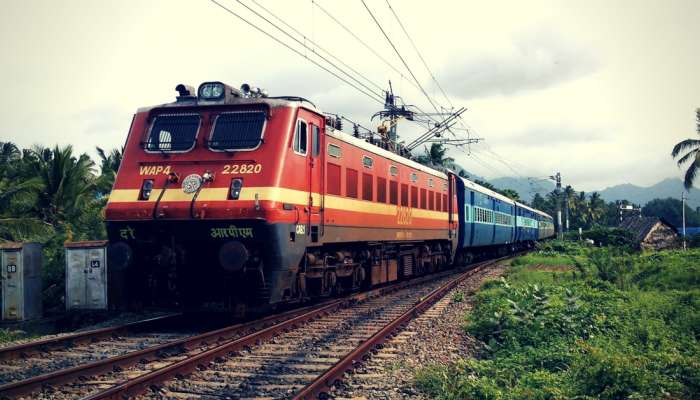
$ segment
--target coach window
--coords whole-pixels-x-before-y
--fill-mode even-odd
[[[308,134],[307,123],[302,120],[297,120],[297,127],[294,139],[294,144],[293,146],[294,152],[300,155],[307,155],[307,146]]]
[[[418,180],[418,177],[416,173],[414,171],[412,174],[411,172],[410,178],[411,182],[415,182],[414,183]]]
[[[391,165],[389,170],[392,177],[393,176],[397,176],[399,172],[397,167],[393,165]]]
[[[367,156],[363,156],[363,165],[365,168],[369,168],[371,169],[373,165],[373,160],[372,158]]]
[[[312,155],[315,157],[319,156],[320,150],[320,129],[317,125],[312,125]]]

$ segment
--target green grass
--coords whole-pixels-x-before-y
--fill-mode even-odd
[[[24,336],[23,332],[15,331],[11,331],[7,329],[0,329],[0,344],[1,344],[13,341],[24,337]]]
[[[651,254],[629,254],[613,249],[575,248],[568,244],[562,249],[541,251],[519,258],[501,281],[488,281],[475,296],[475,307],[467,317],[465,330],[486,344],[487,351],[478,359],[464,360],[453,364],[428,366],[417,373],[417,384],[430,396],[442,399],[608,399],[700,398],[700,284],[700,251],[673,251]],[[564,265],[571,268],[550,268]]]

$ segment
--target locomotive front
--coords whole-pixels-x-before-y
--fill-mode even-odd
[[[296,293],[294,267],[304,255],[304,243],[290,240],[290,233],[294,233],[309,196],[302,195],[308,187],[303,174],[293,174],[294,169],[303,170],[307,167],[288,155],[299,109],[313,110],[313,106],[298,98],[268,98],[264,92],[244,85],[240,91],[217,81],[201,84],[197,92],[185,85],[178,85],[177,101],[159,106],[139,109],[132,122],[119,171],[106,208],[107,229],[110,242],[109,254],[112,273],[110,285],[118,291],[116,306],[134,308],[153,306],[189,309],[235,309],[247,306],[264,306],[292,298]],[[301,190],[284,192],[279,185],[284,178]]]

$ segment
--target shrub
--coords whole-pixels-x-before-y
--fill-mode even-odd
[[[418,386],[431,396],[444,399],[600,399],[700,398],[700,289],[697,284],[700,277],[700,251],[673,251],[651,254],[630,254],[618,248],[589,250],[570,258],[577,263],[576,273],[544,271],[531,268],[525,257],[507,272],[506,278],[486,283],[475,296],[475,307],[467,317],[465,331],[487,344],[479,359],[465,360],[445,366],[431,366],[420,371],[417,376]],[[549,258],[562,257],[557,253]]]
[[[582,234],[585,239],[590,239],[594,241],[597,246],[620,246],[624,247],[635,248],[637,244],[633,234],[629,231],[618,228],[613,228],[598,226],[596,226]]]

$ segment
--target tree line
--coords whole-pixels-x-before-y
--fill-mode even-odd
[[[63,305],[65,259],[63,247],[65,241],[105,239],[106,235],[103,219],[103,211],[122,157],[122,150],[117,149],[106,152],[97,147],[99,159],[96,163],[88,154],[76,154],[71,146],[56,146],[52,148],[37,146],[20,150],[14,143],[0,141],[0,241],[36,241],[44,245],[43,296],[45,309],[61,309]]]

